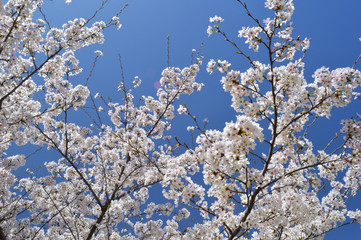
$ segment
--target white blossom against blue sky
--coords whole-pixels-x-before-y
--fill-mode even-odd
[[[136,96],[155,95],[156,91],[155,87],[163,69],[167,67],[167,38],[169,34],[169,60],[171,66],[183,67],[189,65],[192,60],[192,49],[198,50],[203,43],[201,51],[204,57],[203,67],[197,79],[206,85],[201,92],[180,100],[179,104],[186,103],[189,108],[199,119],[209,118],[209,128],[223,129],[225,121],[235,120],[235,113],[231,106],[230,95],[224,92],[219,81],[221,76],[217,74],[209,75],[205,70],[208,59],[226,59],[232,63],[232,67],[244,72],[249,67],[249,63],[237,54],[230,44],[217,34],[208,37],[207,30],[210,16],[218,15],[223,17],[222,28],[231,38],[248,51],[248,45],[243,44],[244,40],[237,37],[238,31],[244,26],[254,25],[240,4],[235,0],[130,0],[129,5],[120,16],[121,29],[106,30],[104,44],[82,49],[78,54],[80,66],[84,68],[84,73],[78,76],[79,81],[84,81],[88,74],[95,56],[94,51],[101,50],[104,54],[99,60],[89,83],[91,90],[110,97],[115,101],[122,98],[116,91],[116,85],[122,78],[117,54],[121,55],[125,79],[131,82],[136,75],[142,80],[142,84]],[[301,38],[311,38],[311,46],[305,57],[306,79],[311,79],[313,72],[322,66],[333,68],[352,66],[354,60],[361,54],[361,13],[361,1],[357,0],[340,1],[332,0],[295,0],[295,12],[293,16],[294,37],[301,34]],[[89,17],[100,4],[98,0],[74,0],[69,6],[62,0],[45,1],[43,9],[49,21],[56,27],[69,20],[77,17]],[[337,109],[333,111],[330,120],[325,118],[310,133],[313,137],[316,146],[325,144],[324,139],[332,137],[333,132],[328,129],[341,129],[340,120],[351,117],[355,112],[361,113],[361,100],[357,100],[346,109]],[[355,225],[335,230],[326,235],[326,240],[347,239],[358,239],[361,232],[359,226]],[[264,7],[264,1],[248,0],[247,5],[251,12],[260,20],[273,13]],[[126,1],[110,0],[104,10],[100,13],[99,18],[107,18],[123,7]],[[173,130],[177,136],[187,137],[187,124],[181,123],[188,120],[184,117],[172,124],[179,127]],[[349,200],[356,209],[361,207],[361,198]],[[249,50],[249,54],[255,54],[259,61],[265,60],[261,50],[258,55]],[[361,70],[361,62],[355,67]]]

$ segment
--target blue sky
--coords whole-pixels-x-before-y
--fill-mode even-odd
[[[209,18],[218,15],[225,19],[222,28],[245,49],[244,40],[237,38],[238,31],[243,26],[254,26],[237,0],[129,0],[129,6],[120,16],[120,21],[124,26],[118,31],[112,29],[105,32],[106,40],[104,44],[90,47],[79,52],[80,66],[84,68],[84,74],[79,76],[78,80],[83,81],[86,76],[94,57],[94,50],[99,49],[103,51],[104,55],[99,61],[90,84],[92,90],[106,96],[110,96],[115,100],[122,97],[115,91],[117,82],[121,79],[118,57],[121,54],[125,77],[130,82],[134,76],[138,76],[144,81],[137,95],[155,95],[154,83],[159,80],[161,72],[167,65],[167,36],[170,35],[170,62],[172,66],[185,67],[191,63],[191,49],[198,49],[203,41],[204,66],[197,79],[205,84],[201,93],[183,98],[178,104],[186,103],[200,120],[206,117],[210,120],[209,128],[222,129],[225,121],[235,120],[235,113],[230,107],[230,98],[228,94],[224,93],[219,82],[221,75],[215,74],[210,76],[205,70],[205,65],[209,59],[227,59],[232,63],[232,67],[244,72],[249,66],[246,61],[237,55],[231,46],[224,41],[221,37],[216,35],[209,37],[206,32]],[[358,39],[361,35],[361,1],[357,0],[340,1],[332,0],[300,0],[295,2],[295,12],[293,18],[294,36],[312,38],[311,47],[306,56],[306,76],[309,80],[314,70],[322,66],[333,68],[351,66],[361,52],[361,43]],[[60,26],[64,21],[79,17],[89,17],[100,1],[94,0],[75,0],[68,6],[61,0],[53,0],[46,3],[44,10],[51,22],[56,26]],[[338,130],[340,119],[351,117],[356,112],[361,113],[361,103],[359,99],[347,109],[337,109],[333,111],[331,120],[322,120],[313,134],[315,142],[321,146],[325,143],[325,136],[333,137],[334,133],[330,129]],[[359,226],[355,225],[328,233],[325,239],[358,239],[361,232]],[[260,19],[273,13],[263,7],[264,1],[248,0],[247,4],[250,10]],[[124,5],[125,1],[117,0],[110,0],[108,5],[101,14],[101,18],[108,18]],[[186,118],[181,118],[173,123],[177,126],[175,131],[177,135],[183,136],[187,125],[181,124]],[[361,198],[352,202],[352,207],[361,207]],[[257,54],[257,58],[264,59],[262,55]],[[361,70],[361,61],[356,67]]]

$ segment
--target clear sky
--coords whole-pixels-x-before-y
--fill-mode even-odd
[[[245,60],[236,55],[234,50],[220,36],[214,35],[209,38],[206,32],[209,18],[215,15],[222,16],[225,20],[221,27],[237,42],[247,50],[247,45],[242,45],[243,39],[237,38],[238,30],[245,26],[254,26],[237,0],[129,0],[129,6],[120,16],[120,22],[124,25],[118,32],[114,29],[106,31],[106,42],[102,45],[96,45],[80,51],[78,55],[85,73],[79,77],[79,82],[86,76],[94,57],[94,50],[99,49],[103,51],[104,55],[97,65],[90,86],[93,92],[99,92],[106,96],[111,96],[114,100],[121,97],[115,91],[117,83],[120,79],[120,71],[118,59],[118,53],[122,56],[125,78],[130,81],[137,75],[144,81],[138,95],[155,95],[154,83],[159,80],[161,72],[167,65],[167,36],[170,35],[170,62],[172,66],[185,67],[191,63],[191,49],[198,49],[203,41],[204,65],[197,79],[205,84],[202,92],[182,99],[178,104],[186,103],[199,119],[209,118],[209,128],[223,129],[225,121],[235,120],[235,113],[230,107],[230,96],[222,91],[219,74],[209,75],[205,70],[206,64],[210,58],[219,59],[227,59],[232,63],[232,67],[244,72],[249,66]],[[312,38],[311,45],[306,58],[306,78],[311,79],[313,71],[322,66],[333,68],[351,66],[361,52],[361,43],[358,39],[361,35],[361,0],[338,1],[334,0],[295,0],[295,12],[293,18],[294,36]],[[61,0],[48,1],[44,10],[51,22],[56,26],[60,26],[65,20],[77,17],[89,17],[100,1],[94,0],[75,0],[68,6]],[[335,136],[329,129],[340,129],[339,120],[351,117],[356,112],[361,113],[361,103],[359,99],[350,108],[333,111],[331,121],[325,120],[315,129],[314,140],[321,146],[325,143],[324,136]],[[361,231],[359,225],[355,225],[338,230],[326,235],[326,240],[346,239],[353,240],[360,239]],[[248,0],[247,4],[252,12],[260,19],[272,13],[264,8],[264,0]],[[124,5],[125,1],[121,0],[111,0],[99,17],[109,17]],[[177,135],[184,135],[186,125],[182,124],[185,119],[181,118],[172,125],[177,126],[175,131]],[[361,208],[361,199],[352,200],[352,206]],[[356,68],[361,70],[361,61]],[[261,55],[257,56],[261,60],[265,58]]]

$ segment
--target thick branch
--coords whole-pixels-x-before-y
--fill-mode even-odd
[[[0,240],[6,240],[6,237],[1,227],[0,228]]]

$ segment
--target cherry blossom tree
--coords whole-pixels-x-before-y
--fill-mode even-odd
[[[58,28],[53,28],[41,10],[42,0],[8,0],[0,17],[0,239],[295,239],[322,239],[325,233],[339,227],[361,221],[361,211],[348,209],[347,200],[356,195],[360,188],[361,168],[361,121],[359,115],[342,122],[343,126],[323,149],[316,149],[307,131],[322,117],[330,117],[331,109],[345,106],[360,95],[356,92],[361,83],[361,73],[356,68],[358,58],[353,66],[331,70],[325,67],[316,70],[312,79],[305,80],[303,60],[310,45],[310,39],[293,36],[291,19],[294,9],[293,0],[265,0],[265,6],[274,16],[261,21],[252,15],[244,1],[236,0],[254,22],[253,26],[240,28],[237,40],[232,40],[222,28],[223,17],[211,16],[207,34],[220,35],[234,47],[236,53],[248,60],[249,68],[242,72],[232,68],[227,60],[209,60],[206,69],[211,74],[219,72],[224,90],[231,95],[235,116],[234,121],[226,122],[222,130],[207,129],[192,112],[192,105],[179,105],[179,99],[182,95],[200,91],[203,85],[196,80],[204,58],[197,55],[193,64],[185,68],[169,67],[163,71],[156,97],[143,96],[140,102],[135,101],[134,92],[142,82],[137,76],[131,84],[124,80],[117,87],[123,98],[123,102],[113,102],[99,94],[91,93],[86,85],[77,84],[72,79],[82,71],[75,53],[84,47],[104,42],[103,30],[114,26],[120,28],[118,16],[124,8],[105,21],[96,21],[97,15],[106,4],[105,0],[89,19],[75,19]],[[42,160],[42,174],[28,167],[28,157],[24,154],[10,154],[9,149],[15,145],[47,148],[54,157]],[[178,115],[187,115],[192,123],[187,129],[197,136],[195,145],[169,135],[173,119]],[[87,125],[73,120],[81,109],[94,123]],[[253,51],[262,53],[268,60],[263,63],[247,52],[247,47]],[[96,50],[94,64],[103,53]],[[34,17],[37,11],[43,18]]]

